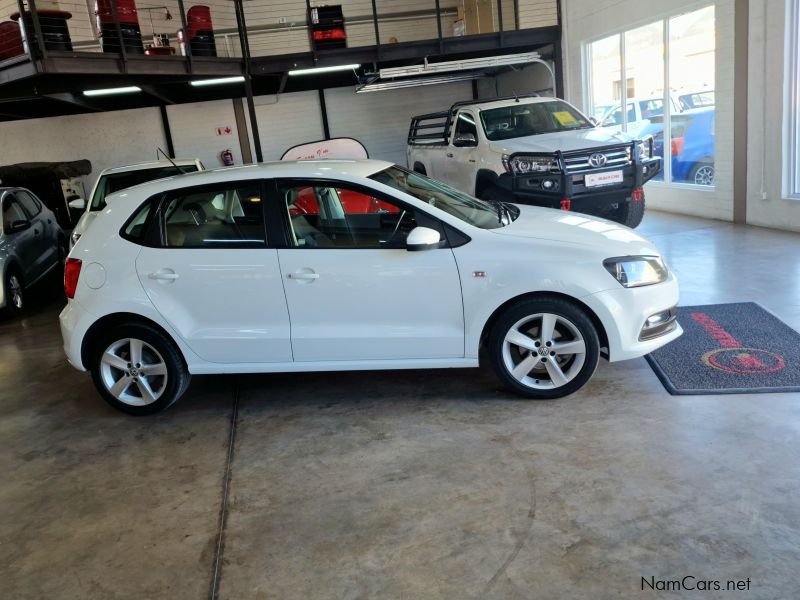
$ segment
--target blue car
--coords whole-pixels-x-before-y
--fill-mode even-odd
[[[688,110],[671,116],[672,133],[670,147],[672,170],[672,181],[710,186],[714,184],[714,153],[715,149],[714,126],[714,106]],[[653,121],[640,135],[653,135],[655,143],[654,154],[664,157],[663,120]]]

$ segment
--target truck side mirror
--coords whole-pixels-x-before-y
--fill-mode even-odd
[[[457,134],[453,141],[453,145],[457,147],[473,147],[477,146],[477,140],[474,134],[471,133]]]

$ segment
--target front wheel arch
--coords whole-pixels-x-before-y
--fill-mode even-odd
[[[495,186],[499,176],[495,172],[488,169],[480,169],[476,175],[475,192],[474,196],[480,198],[482,193],[488,188]]]
[[[81,363],[84,368],[88,368],[91,356],[96,349],[96,343],[103,331],[125,324],[141,324],[146,325],[155,329],[172,342],[180,355],[185,365],[188,365],[180,345],[176,341],[173,335],[168,332],[160,325],[154,321],[144,316],[133,313],[114,313],[103,316],[93,323],[86,332],[83,337],[81,348]]]
[[[601,320],[591,308],[579,300],[569,295],[557,292],[532,292],[513,297],[497,307],[483,326],[480,338],[480,345],[483,346],[487,338],[489,333],[497,320],[509,307],[519,302],[529,300],[537,300],[553,298],[560,299],[571,303],[585,312],[593,324],[597,332],[599,339],[601,348],[608,348],[608,336]]]

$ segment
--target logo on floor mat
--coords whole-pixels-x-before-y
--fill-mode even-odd
[[[708,315],[704,313],[691,313],[691,318],[699,324],[706,332],[720,347],[709,351],[703,354],[701,360],[705,365],[718,370],[739,374],[761,374],[772,373],[782,370],[785,366],[785,361],[782,356],[766,350],[745,347],[718,323]]]

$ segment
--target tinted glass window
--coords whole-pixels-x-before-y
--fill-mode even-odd
[[[154,168],[117,173],[103,175],[99,181],[91,201],[90,210],[101,210],[106,206],[105,199],[109,194],[143,183],[177,175],[183,173],[194,172],[198,170],[196,165],[181,165],[179,169],[172,165]]]
[[[210,190],[197,191],[193,189],[184,194],[174,195],[167,201],[163,212],[167,247],[201,248],[262,246],[265,242],[265,238],[260,183],[251,183],[229,188],[216,187]]]
[[[28,218],[20,205],[13,196],[8,195],[3,201],[3,222],[4,230],[8,230],[14,221],[27,220]]]
[[[41,205],[38,200],[25,191],[20,190],[15,193],[17,199],[31,218],[37,215],[41,210]]]
[[[510,106],[480,111],[480,115],[487,138],[491,140],[499,140],[560,131],[594,127],[581,113],[565,102],[556,100],[533,103],[520,103]]]
[[[404,247],[406,236],[418,224],[414,210],[407,210],[398,205],[356,190],[339,187],[315,184],[311,185],[296,185],[283,188],[283,195],[290,222],[290,241],[294,247],[305,248],[399,248]]]
[[[471,134],[477,139],[477,129],[476,124],[472,116],[468,113],[463,112],[458,115],[456,126],[456,136],[461,135]]]

